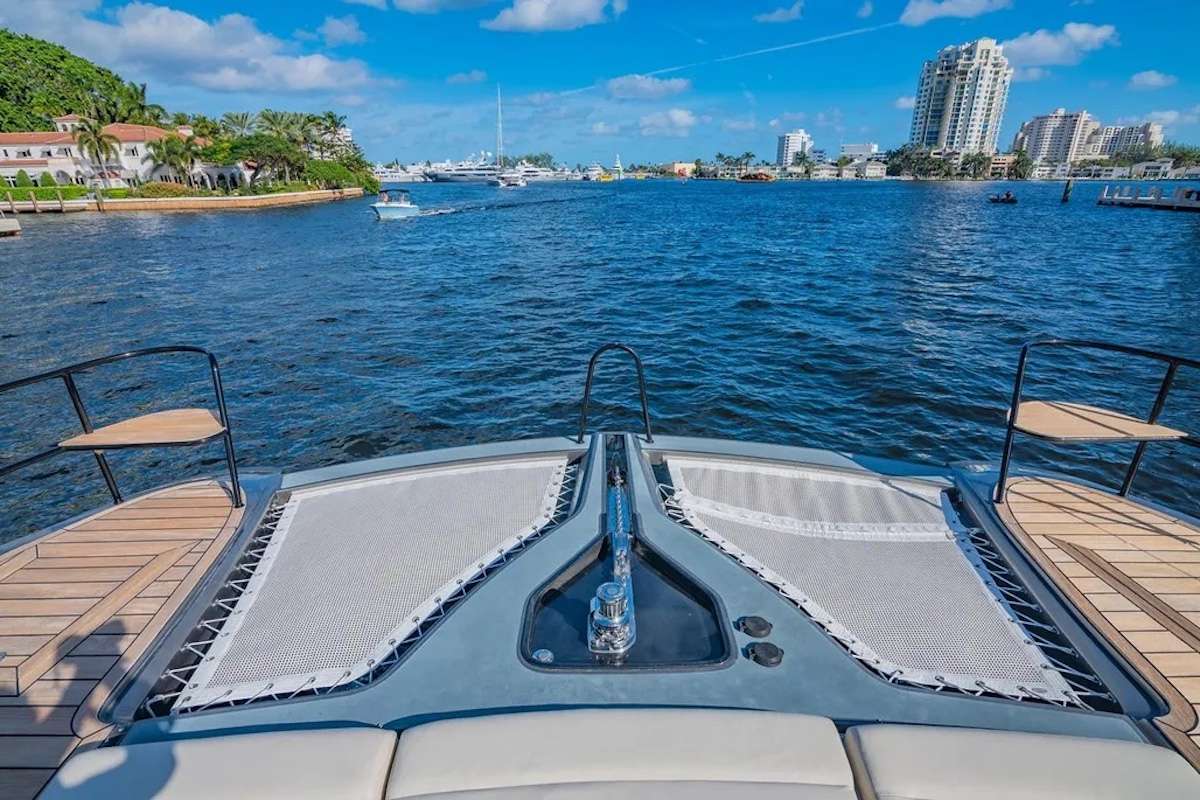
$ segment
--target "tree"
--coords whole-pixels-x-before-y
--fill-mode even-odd
[[[108,188],[108,176],[107,165],[109,160],[116,157],[119,151],[119,140],[113,135],[104,130],[104,126],[100,121],[93,118],[83,118],[75,132],[76,141],[82,152],[94,162],[99,164],[101,169],[103,185]]]
[[[117,107],[116,114],[119,121],[137,124],[158,126],[162,124],[162,119],[166,114],[165,110],[161,105],[149,103],[147,99],[147,84],[143,83],[139,84],[131,82],[124,85],[122,93],[117,99]]]
[[[235,138],[247,136],[255,132],[259,122],[258,114],[250,112],[227,112],[222,117],[221,125],[227,133]]]
[[[34,183],[28,174],[24,169],[19,169],[15,177],[15,186],[21,188],[34,187]]]
[[[1019,180],[1026,180],[1031,176],[1034,166],[1032,159],[1025,150],[1021,149],[1014,152],[1015,158],[1010,171],[1012,178]]]
[[[286,180],[290,180],[290,172],[292,168],[301,169],[306,161],[304,154],[292,143],[280,137],[265,133],[257,133],[234,140],[230,146],[230,157],[235,162],[248,162],[254,164],[249,183],[254,184],[265,168],[274,174],[283,171]]]
[[[38,179],[38,185],[41,187],[53,187],[58,185],[53,175],[49,171],[43,171]]]
[[[991,157],[983,153],[972,153],[963,157],[960,164],[960,171],[965,175],[973,179],[977,179],[986,176],[990,169]]]
[[[178,140],[178,136],[168,136],[154,141],[147,142],[145,155],[143,157],[143,163],[151,163],[154,169],[165,169],[169,180],[175,180],[174,170],[176,165],[174,149],[175,144]]]

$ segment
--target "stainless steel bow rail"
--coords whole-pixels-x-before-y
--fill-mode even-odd
[[[94,455],[103,478],[115,504],[122,502],[123,498],[103,451],[121,449],[200,445],[219,438],[223,440],[235,508],[243,505],[234,449],[218,362],[213,354],[202,348],[191,346],[160,346],[125,352],[74,364],[0,385],[0,394],[35,384],[59,379],[63,381],[83,431],[83,435],[64,440],[46,450],[5,465],[0,465],[0,477],[25,467],[66,452],[91,450]],[[203,355],[208,361],[219,417],[206,427],[202,425],[183,435],[143,429],[138,435],[130,435],[128,424],[140,420],[147,421],[152,415],[132,418],[97,430],[93,426],[75,380],[75,375],[112,363],[134,358],[173,353],[193,353]],[[106,439],[102,434],[110,430],[114,434]],[[125,426],[125,431],[118,433],[119,426]]]
[[[646,441],[653,442],[643,366],[641,359],[633,349],[622,343],[610,342],[597,349],[590,358],[581,407],[579,431],[576,441],[582,443],[586,434],[591,391],[593,383],[595,367],[600,357],[605,353],[612,350],[618,350],[627,353],[633,360],[636,367],[642,416]]]
[[[1200,447],[1200,441],[1194,435],[1157,425],[1180,366],[1200,370],[1200,360],[1193,359],[1152,350],[1093,340],[1048,339],[1028,342],[1021,348],[1008,416],[1006,434],[994,497],[996,504],[1004,500],[1015,433],[1019,432],[1039,438],[1060,442],[1137,442],[1137,448],[1128,467],[1119,492],[1120,496],[1127,496],[1150,441],[1172,441]],[[1021,422],[1019,416],[1022,406],[1022,392],[1029,355],[1036,348],[1068,348],[1105,351],[1158,361],[1167,364],[1166,369],[1148,417],[1142,420],[1107,410],[1067,403],[1050,404],[1074,424],[1072,430],[1056,429],[1052,422],[1035,427]],[[1092,422],[1092,432],[1078,426],[1080,422]],[[1105,420],[1115,420],[1115,427],[1104,424]]]

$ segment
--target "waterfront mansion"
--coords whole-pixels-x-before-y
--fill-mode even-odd
[[[190,127],[182,126],[172,131],[154,126],[120,123],[107,124],[103,130],[117,139],[116,155],[103,164],[94,163],[77,144],[75,130],[81,123],[78,115],[70,114],[53,119],[57,130],[0,133],[0,189],[14,186],[19,172],[23,170],[34,182],[40,182],[43,173],[50,173],[55,183],[115,187],[126,187],[157,179],[167,179],[167,171],[146,157],[148,143],[173,135],[186,137],[192,134]],[[248,172],[243,165],[222,166],[197,163],[192,178],[208,188],[234,188],[248,181]]]

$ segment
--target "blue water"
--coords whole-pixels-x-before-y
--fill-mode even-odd
[[[417,185],[413,200],[434,213],[409,221],[377,223],[365,200],[294,209],[216,214],[23,215],[24,237],[0,243],[0,381],[130,347],[197,342],[220,357],[241,464],[297,469],[426,448],[572,432],[588,353],[607,339],[627,342],[644,355],[656,431],[779,442],[935,462],[997,457],[1019,343],[1047,335],[1108,339],[1200,355],[1200,216],[1096,207],[1097,184],[1078,185],[1072,203],[1061,206],[1059,184],[1014,184],[1019,206],[987,205],[998,184],[807,183],[763,185],[626,181],[620,184],[544,184],[509,192],[480,186]],[[92,457],[72,454],[0,479],[10,538],[106,500]],[[97,421],[207,398],[203,364],[183,360],[159,367],[114,367],[80,379],[85,399]],[[1160,372],[1063,354],[1035,363],[1030,394],[1105,403],[1140,413],[1148,411]],[[75,430],[73,412],[60,385],[0,396],[0,462],[30,453]],[[114,454],[110,458],[127,493],[186,474],[222,470],[220,446]],[[1136,489],[1194,512],[1198,450],[1181,447],[1152,447]],[[1056,450],[1023,439],[1017,457],[1031,463],[1060,462],[1086,478],[1117,482],[1130,451],[1125,447]],[[631,373],[615,360],[602,369],[596,422],[619,428],[637,424]],[[1163,418],[1170,424],[1200,430],[1200,376],[1183,373]]]

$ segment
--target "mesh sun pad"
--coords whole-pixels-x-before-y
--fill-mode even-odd
[[[488,462],[411,471],[293,492],[264,556],[230,616],[177,705],[192,708],[209,704],[339,685],[359,678],[385,657],[452,593],[552,519],[567,464],[565,457]]]
[[[938,486],[914,481],[900,481],[784,466],[669,456],[667,462],[676,492],[673,500],[689,523],[704,536],[778,588],[867,665],[886,676],[933,687],[950,686],[967,691],[993,691],[1016,696],[1032,694],[1052,700],[1069,701],[1069,686],[1016,624],[1003,600],[986,585],[983,565],[967,537],[954,534],[963,527]]]

